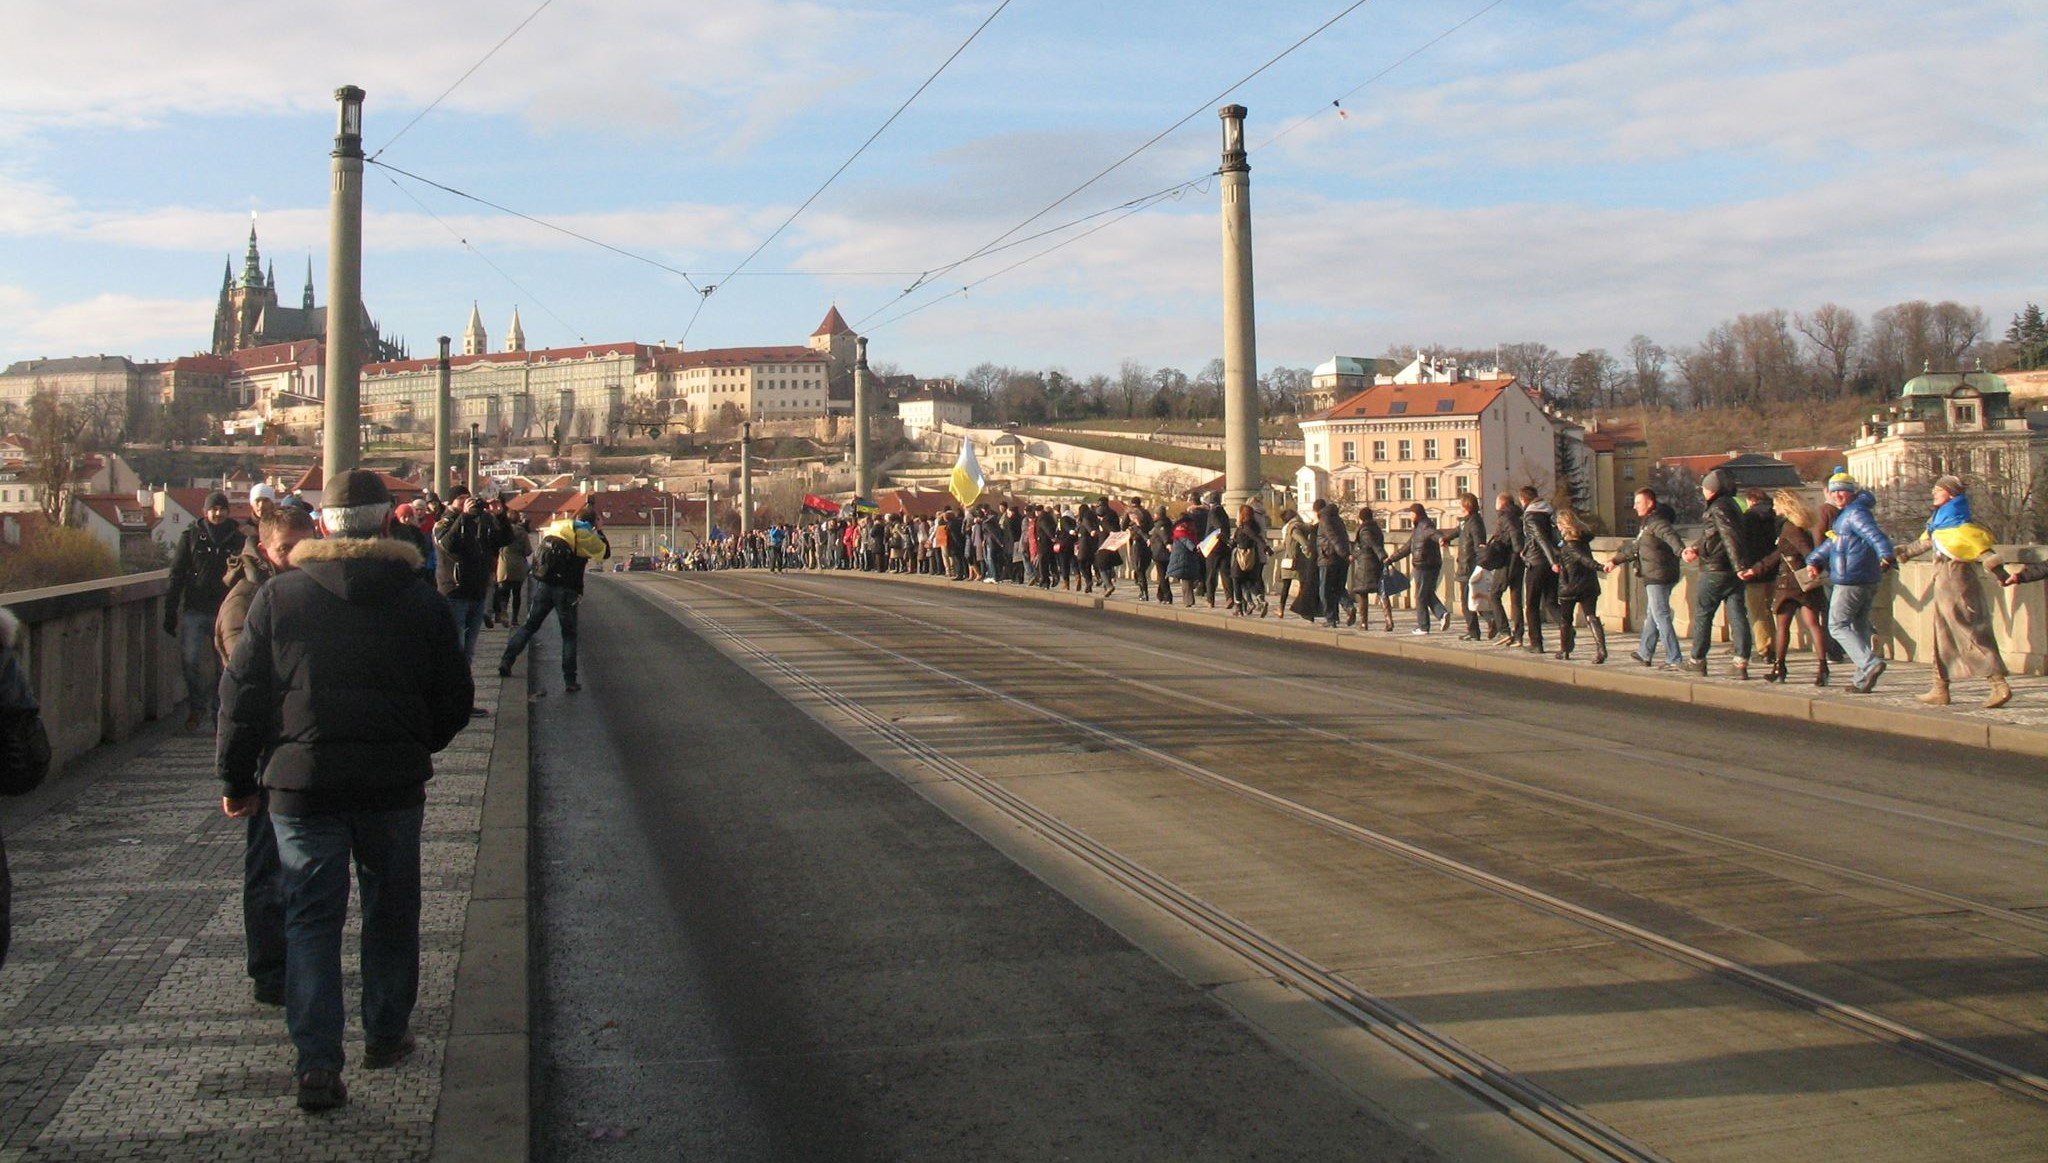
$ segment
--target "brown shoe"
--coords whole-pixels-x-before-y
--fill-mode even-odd
[[[2011,700],[2012,692],[2008,680],[2002,676],[1995,676],[1990,679],[1991,693],[1982,705],[1984,709],[1993,709],[2003,706]]]
[[[1949,705],[1951,701],[1947,684],[1937,684],[1916,698],[1922,704],[1933,706],[1944,706]]]

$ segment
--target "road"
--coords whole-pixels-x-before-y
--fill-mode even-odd
[[[729,574],[611,576],[593,582],[584,620],[585,692],[566,697],[545,667],[535,716],[543,980],[538,1052],[542,1155],[730,1158],[1524,1158],[1827,1159],[2041,1158],[2048,1150],[2048,783],[2039,764],[1819,728],[1036,604],[968,585],[939,590],[852,576]]]

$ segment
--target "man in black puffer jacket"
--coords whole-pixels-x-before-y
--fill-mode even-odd
[[[1733,482],[1719,469],[1708,472],[1700,485],[1705,502],[1704,531],[1699,540],[1684,552],[1684,561],[1699,564],[1702,572],[1696,589],[1690,657],[1685,669],[1704,677],[1712,639],[1713,622],[1717,608],[1724,608],[1733,652],[1732,676],[1746,681],[1752,649],[1752,638],[1743,585],[1753,575],[1755,562],[1749,553],[1743,531],[1743,515],[1735,500]]]
[[[258,807],[258,759],[271,752],[261,771],[282,867],[287,933],[286,1021],[297,1050],[298,1103],[311,1112],[345,1103],[341,947],[352,856],[362,891],[362,980],[367,1069],[395,1066],[410,1056],[414,1043],[409,1025],[419,978],[420,836],[432,760],[470,719],[474,688],[448,604],[418,575],[419,555],[410,545],[381,536],[391,508],[389,492],[376,474],[357,470],[340,478],[321,510],[330,538],[302,541],[291,553],[292,569],[259,589],[220,683],[222,708],[217,763],[228,815],[243,819]]]
[[[1525,486],[1519,491],[1522,504],[1523,619],[1527,634],[1527,649],[1534,654],[1543,654],[1542,627],[1546,613],[1556,613],[1560,564],[1555,518],[1550,503],[1541,499],[1535,487]]]

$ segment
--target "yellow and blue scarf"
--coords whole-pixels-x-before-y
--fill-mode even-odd
[[[1973,521],[1968,496],[1954,496],[1935,510],[1926,527],[1927,536],[1943,555],[1957,561],[1970,562],[1992,552],[1994,539],[1989,530]]]

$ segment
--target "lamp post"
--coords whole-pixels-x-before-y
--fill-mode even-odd
[[[472,422],[469,427],[468,453],[466,483],[472,494],[478,494],[479,428],[478,423]]]
[[[1249,170],[1244,142],[1245,107],[1230,104],[1219,111],[1223,132],[1221,174],[1223,287],[1224,305],[1225,503],[1233,508],[1252,499],[1261,487],[1251,225],[1249,201]]]
[[[363,90],[352,85],[335,91],[340,113],[331,166],[329,291],[326,324],[323,472],[325,487],[333,488],[341,475],[360,464],[360,411],[359,380],[362,361],[361,250],[363,150],[362,145]]]
[[[432,488],[438,497],[447,490],[452,464],[449,424],[452,405],[451,390],[450,337],[441,335],[438,339],[437,386],[434,412],[433,463],[434,482]]]
[[[708,547],[713,540],[713,514],[715,499],[715,478],[707,478],[706,490],[705,521],[705,542]]]
[[[853,435],[854,485],[856,498],[866,498],[872,493],[874,482],[870,452],[869,438],[872,385],[867,357],[867,339],[856,338],[857,356],[853,374],[854,386]]]
[[[741,445],[740,491],[740,531],[743,544],[752,531],[753,504],[752,500],[751,427],[751,422],[743,423],[743,433]]]

